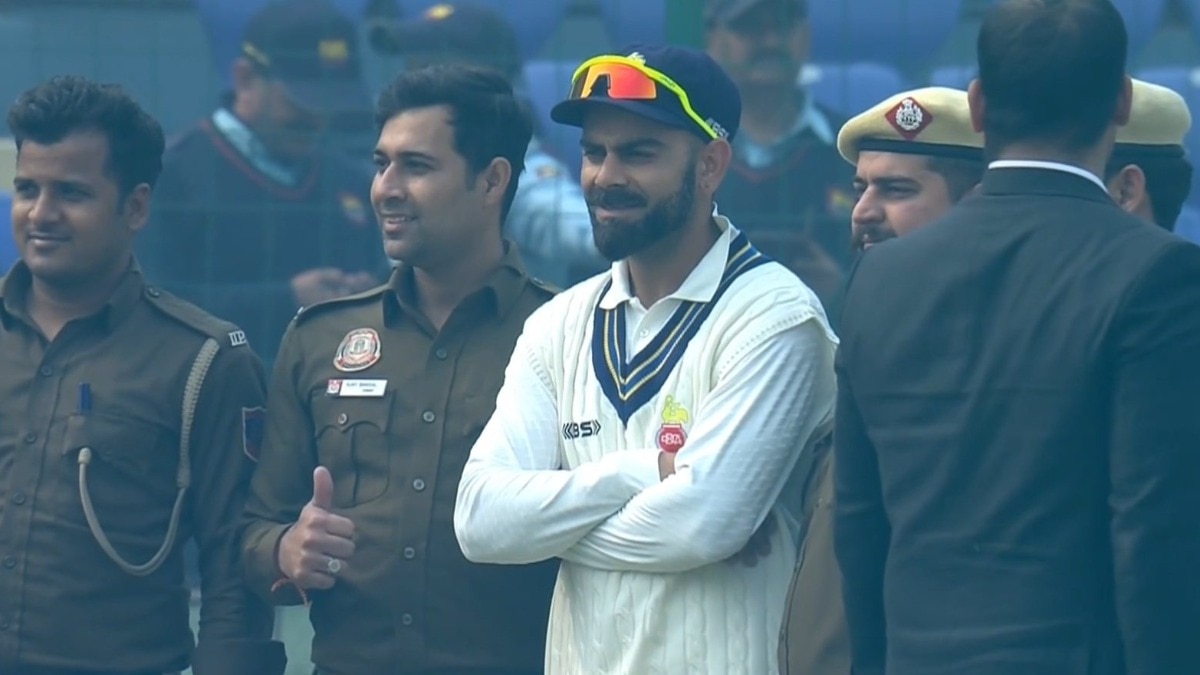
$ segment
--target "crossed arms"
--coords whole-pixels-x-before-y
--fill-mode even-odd
[[[716,385],[698,407],[686,446],[676,456],[674,473],[661,477],[656,447],[608,452],[596,461],[564,468],[560,453],[558,404],[543,343],[553,340],[554,331],[527,330],[517,342],[493,416],[473,448],[461,480],[455,511],[455,530],[466,558],[480,563],[523,564],[555,557],[595,568],[620,571],[677,572],[698,568],[730,557],[742,549],[775,504],[801,453],[829,429],[834,405],[833,341],[813,316],[758,339],[719,371]]]

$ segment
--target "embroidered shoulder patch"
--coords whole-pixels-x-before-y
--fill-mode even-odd
[[[255,462],[259,460],[265,429],[265,407],[254,407],[250,408],[242,407],[242,426],[243,450],[248,457]]]

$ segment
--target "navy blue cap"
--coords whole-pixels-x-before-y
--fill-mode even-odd
[[[368,33],[371,46],[378,52],[436,59],[466,59],[478,65],[490,66],[512,76],[521,66],[520,48],[514,30],[500,14],[485,7],[476,5],[442,3],[430,7],[414,19],[375,22]]]
[[[632,45],[614,54],[642,60],[645,66],[667,76],[684,90],[694,111],[728,141],[733,139],[739,127],[742,106],[739,91],[726,72],[704,51],[691,48],[668,45]],[[571,126],[582,126],[585,111],[592,105],[610,105],[664,124],[696,133],[706,140],[712,139],[685,111],[677,96],[660,85],[658,89],[659,95],[653,100],[608,99],[606,85],[602,91],[599,81],[588,98],[562,101],[551,110],[551,118],[559,123]]]
[[[327,0],[277,0],[267,5],[250,20],[243,35],[242,55],[279,81],[290,98],[301,107],[314,112],[337,112],[370,108],[370,99],[363,76],[358,41],[358,32],[353,22]]]

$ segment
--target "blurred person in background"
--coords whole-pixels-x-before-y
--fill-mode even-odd
[[[54,78],[22,94],[8,112],[7,122],[19,148],[11,210],[12,234],[22,256],[0,285],[0,672],[24,675],[158,675],[192,666],[195,675],[270,675],[284,671],[283,645],[271,641],[271,609],[247,591],[239,559],[239,518],[259,445],[265,389],[262,365],[238,328],[148,284],[132,255],[133,241],[145,224],[153,189],[161,169],[164,138],[159,124],[121,89],[74,77]],[[189,598],[181,552],[185,541],[197,541],[202,582],[198,643],[189,627]]]
[[[854,201],[850,188],[852,174],[835,149],[836,134],[844,119],[820,105],[797,83],[809,51],[807,0],[704,0],[707,51],[732,76],[743,98],[743,110],[732,165],[716,199],[722,211],[738,224],[761,250],[790,268],[815,290],[832,316],[849,258],[844,235]]]
[[[139,257],[166,288],[243,327],[252,345],[271,363],[286,325],[299,308],[376,286],[386,270],[378,233],[371,222],[366,167],[320,142],[330,117],[346,109],[369,108],[369,97],[362,79],[356,27],[327,0],[282,0],[267,6],[247,24],[241,55],[233,64],[231,100],[169,146],[146,235],[139,247]]]
[[[941,217],[977,185],[984,171],[983,137],[973,129],[965,90],[931,87],[896,94],[850,119],[840,130],[836,144],[841,156],[855,168],[854,187],[859,196],[853,212],[852,237],[854,248],[860,252],[882,241],[909,233]],[[785,675],[850,675],[850,649],[841,595],[841,579],[833,549],[834,466],[830,444],[816,447],[803,491],[802,534],[803,547],[790,590],[780,646],[781,673]]]
[[[15,262],[19,255],[13,242],[6,237],[0,237],[0,272],[7,271],[11,265]],[[9,195],[5,194],[0,194],[0,228],[7,230],[9,225],[8,216],[11,204],[11,199]]]
[[[0,222],[0,231],[8,231],[9,221],[8,221],[11,202],[11,188],[14,175],[16,159],[16,148],[11,139],[2,139],[0,143]],[[7,237],[0,236],[0,273],[6,271],[19,256],[14,242]]]
[[[609,263],[596,250],[585,199],[577,180],[563,163],[546,152],[537,138],[536,129],[525,159],[527,170],[520,178],[514,203],[505,224],[506,233],[518,246],[529,273],[560,287],[566,287],[607,268]],[[514,31],[501,15],[483,7],[440,4],[427,9],[419,18],[400,22],[377,22],[371,32],[371,43],[379,52],[403,55],[407,67],[415,68],[438,63],[467,63],[495,68],[519,89],[523,65]]]
[[[1185,101],[1179,94],[1165,87],[1134,79],[1132,83],[1132,104],[1129,123],[1118,130],[1113,151],[1105,170],[1105,180],[1109,192],[1123,209],[1168,231],[1175,231],[1191,187],[1193,167],[1185,156],[1184,138],[1191,125],[1191,117]],[[1188,222],[1196,217],[1193,210]]]

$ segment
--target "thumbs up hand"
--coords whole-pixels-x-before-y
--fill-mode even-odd
[[[332,477],[328,469],[322,466],[318,466],[314,471],[313,478],[313,495],[310,504],[317,508],[327,512],[332,509],[333,489]]]
[[[347,560],[354,554],[354,523],[349,519],[332,513],[333,481],[328,469],[319,466],[314,470],[312,498],[302,511],[298,520],[289,528],[280,541],[277,561],[281,572],[302,589],[328,589],[334,585],[337,575],[345,570]]]

